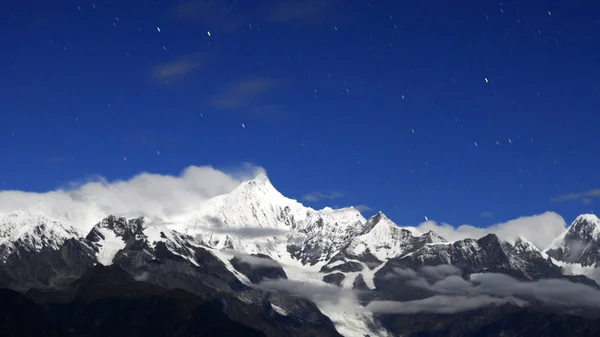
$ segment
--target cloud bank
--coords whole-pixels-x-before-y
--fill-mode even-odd
[[[375,313],[384,314],[406,314],[429,313],[450,314],[465,311],[478,309],[493,305],[499,305],[508,303],[507,299],[501,299],[483,295],[467,297],[441,295],[437,295],[421,300],[407,301],[403,302],[391,301],[374,301],[368,304],[366,309]]]
[[[424,267],[416,271],[411,269],[394,268],[392,272],[385,275],[386,279],[397,278],[400,286],[402,282],[411,286],[428,290],[437,294],[421,300],[405,301],[373,301],[366,308],[371,311],[384,314],[445,313],[447,314],[477,309],[492,305],[499,305],[509,303],[522,307],[534,301],[553,307],[587,309],[600,309],[600,289],[562,279],[547,279],[523,282],[506,275],[497,273],[472,274],[469,280],[461,277],[461,271],[454,266],[446,265],[440,265],[431,267]]]
[[[339,305],[348,301],[349,299],[352,303],[356,303],[356,294],[351,290],[342,288],[324,283],[305,282],[286,279],[274,279],[272,280],[266,280],[260,283],[258,286],[263,289],[273,291],[283,291],[299,297],[307,298],[317,304]]]
[[[129,217],[145,216],[149,218],[158,218],[165,219],[197,209],[202,202],[217,195],[228,193],[238,186],[243,180],[250,179],[264,169],[247,164],[238,170],[229,172],[221,171],[208,166],[190,166],[177,176],[142,173],[128,180],[109,181],[101,177],[79,184],[75,184],[59,190],[43,193],[16,191],[0,191],[0,214],[20,210],[32,213],[40,213],[54,218],[72,223],[83,230],[110,214]]]
[[[428,221],[419,225],[417,229],[423,233],[432,230],[440,235],[448,241],[455,241],[470,238],[480,238],[490,233],[494,233],[502,240],[514,240],[519,237],[523,237],[532,242],[538,249],[542,250],[548,247],[556,237],[566,230],[566,222],[561,216],[554,212],[548,212],[538,215],[522,217],[504,223],[500,223],[484,228],[480,228],[468,225],[463,225],[456,227],[443,223],[439,224],[433,221]]]

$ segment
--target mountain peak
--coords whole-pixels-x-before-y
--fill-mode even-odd
[[[369,219],[369,221],[374,222],[378,222],[384,220],[389,220],[389,219],[381,210],[379,211]]]
[[[594,214],[588,213],[590,214],[582,214],[576,217],[577,218],[573,221],[576,222],[585,222],[592,223],[598,225],[600,225],[600,219]]]
[[[251,181],[254,181],[258,183],[266,183],[270,184],[270,181],[267,175],[264,171],[260,171]]]
[[[582,214],[577,217],[569,227],[568,231],[572,233],[577,232],[581,235],[585,237],[593,238],[600,237],[600,219],[596,215],[592,214]]]
[[[233,192],[240,192],[244,194],[248,194],[264,196],[265,194],[276,195],[280,194],[275,188],[268,177],[265,172],[259,172],[254,178],[245,181],[240,184]]]
[[[592,214],[582,214],[577,217],[564,233],[555,240],[545,252],[550,256],[558,260],[571,263],[578,263],[584,266],[589,266],[600,265],[600,221],[596,215]]]

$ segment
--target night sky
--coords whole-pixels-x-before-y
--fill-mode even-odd
[[[380,209],[399,224],[417,224],[427,218],[454,224],[484,225],[551,210],[571,221],[578,213],[593,212],[600,198],[600,3],[594,1],[362,1],[349,0],[223,1],[194,0],[183,2],[150,0],[72,1],[23,0],[0,3],[0,154],[0,188],[44,192],[98,174],[110,180],[127,179],[143,171],[176,175],[189,165],[209,165],[228,171],[248,162],[265,168],[276,189],[313,207],[362,205],[367,217]]]

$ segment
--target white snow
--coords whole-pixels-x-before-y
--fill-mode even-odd
[[[281,264],[290,280],[305,282],[324,287],[332,287],[321,280],[325,274],[318,271],[338,253],[348,253],[359,255],[367,251],[383,262],[372,271],[363,263],[363,271],[346,273],[340,289],[344,295],[337,303],[325,302],[317,304],[318,308],[333,321],[339,332],[346,336],[386,336],[385,331],[371,331],[374,324],[373,316],[358,303],[352,288],[357,276],[361,273],[367,288],[375,289],[374,276],[391,258],[411,254],[407,249],[411,241],[422,236],[434,241],[421,248],[423,254],[446,249],[435,245],[449,245],[435,233],[423,233],[413,227],[399,227],[382,213],[367,220],[353,207],[334,209],[328,207],[318,210],[307,207],[295,200],[287,198],[275,189],[265,174],[259,174],[255,179],[244,182],[230,193],[212,198],[199,204],[194,211],[164,219],[152,219],[143,230],[149,243],[162,242],[174,253],[197,265],[191,246],[202,246],[224,263],[226,268],[244,284],[251,285],[247,277],[235,270],[229,261],[234,255],[230,250],[247,254],[264,253]],[[85,236],[94,224],[73,226],[70,222],[35,214],[15,212],[0,215],[0,245],[10,248],[13,241],[22,240],[36,250],[46,247],[59,248],[68,238]],[[99,228],[100,233],[106,238],[98,243],[98,261],[103,264],[111,264],[117,252],[125,247],[125,242],[112,231],[106,228]],[[319,247],[310,251],[318,262],[313,265],[305,264],[292,257],[288,251],[289,243],[299,247]],[[531,242],[522,238],[510,243],[510,249],[539,252]],[[590,273],[593,268],[566,264],[554,260],[555,264],[563,266],[568,273],[579,274]],[[600,237],[600,221],[595,215],[583,214],[575,221],[584,220],[595,225],[592,229],[593,235]],[[458,247],[469,252],[481,249],[475,241],[471,240]],[[271,303],[274,311],[281,315],[289,314],[284,308]],[[517,258],[511,258],[511,263],[518,267],[524,262]],[[339,260],[326,265],[332,268],[348,261]],[[89,213],[80,219],[87,219],[97,215]],[[561,243],[565,233],[554,242]],[[240,299],[246,301],[250,300],[240,294]],[[440,254],[445,258],[451,263],[450,257]]]
[[[16,211],[5,214],[0,214],[0,245],[5,247],[6,253],[10,254],[14,249],[14,243],[19,242],[32,251],[38,251],[45,248],[59,249],[67,239],[82,236],[81,232],[70,224],[41,214],[34,214],[21,211]],[[1,263],[8,255],[0,256]]]
[[[288,316],[288,312],[284,309],[283,308],[272,303],[270,303],[273,310],[276,312],[280,315],[284,316]]]
[[[384,330],[374,331],[369,327],[375,325],[373,315],[362,307],[349,289],[353,286],[351,284],[346,287],[349,296],[344,296],[336,303],[326,302],[320,303],[316,303],[320,311],[331,319],[339,333],[347,337],[363,337],[366,335],[385,337],[389,335]],[[317,272],[323,265],[323,263],[319,263],[314,266],[305,266],[287,254],[279,261],[288,277],[291,280],[306,282],[311,283],[325,287],[329,287],[330,285],[322,281],[323,273]],[[353,275],[352,282],[359,273],[349,273]]]
[[[583,214],[578,216],[574,222],[577,222],[584,221],[592,225],[593,227],[592,231],[592,235],[595,239],[596,238],[600,237],[600,219],[594,214]]]
[[[561,261],[551,258],[551,261],[556,265],[563,268],[563,274],[568,275],[589,275],[597,269],[593,266],[584,266],[580,264],[576,263],[569,263]]]
[[[385,261],[378,266],[371,270],[366,267],[367,266],[363,264],[365,268],[364,268],[362,272],[363,276],[363,279],[367,287],[372,290],[376,289],[374,282],[374,278],[376,273],[382,268],[384,267],[387,262],[388,261]]]
[[[342,260],[339,260],[332,262],[326,265],[327,268],[333,268],[337,266],[342,265],[346,263],[346,261]]]
[[[581,214],[576,218],[566,230],[555,239],[552,242],[544,251],[552,250],[557,249],[564,246],[564,240],[566,236],[573,227],[582,222],[587,223],[591,225],[591,235],[590,239],[594,240],[595,239],[600,240],[600,219],[594,214]]]
[[[379,219],[370,231],[362,235],[356,237],[352,239],[349,248],[350,252],[357,254],[362,254],[368,247],[373,255],[382,261],[395,257],[403,255],[407,242],[413,239],[418,232],[416,229],[402,229],[381,213]],[[369,221],[376,221],[374,218]]]
[[[241,282],[246,285],[250,285],[253,283],[245,275],[237,271],[233,266],[230,261],[234,256],[233,254],[228,252],[214,249],[209,249],[210,252],[216,257],[223,262],[228,271],[229,271]]]
[[[126,243],[111,230],[106,228],[101,228],[97,227],[96,229],[106,238],[98,243],[99,252],[97,254],[97,258],[100,263],[106,266],[111,265],[114,258],[119,251],[125,247]]]

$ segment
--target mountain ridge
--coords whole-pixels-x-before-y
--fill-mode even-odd
[[[134,278],[169,288],[182,288],[206,299],[227,298],[227,306],[239,306],[239,311],[224,311],[236,320],[270,335],[290,332],[296,318],[310,316],[318,323],[304,328],[323,332],[329,329],[322,317],[328,317],[339,332],[349,336],[376,335],[385,336],[390,326],[382,327],[384,320],[375,314],[349,308],[366,306],[372,300],[396,301],[419,300],[436,294],[407,283],[406,289],[396,289],[393,278],[406,268],[417,271],[425,267],[444,265],[458,267],[465,278],[472,274],[500,272],[523,281],[534,281],[549,278],[563,279],[592,286],[596,284],[584,275],[573,277],[565,274],[555,261],[571,261],[551,249],[541,250],[525,238],[502,240],[493,233],[481,237],[449,241],[433,230],[423,231],[413,227],[400,227],[380,211],[367,219],[354,207],[313,209],[280,194],[265,174],[259,174],[256,178],[242,183],[231,192],[209,199],[192,212],[166,219],[140,217],[128,218],[110,214],[93,224],[73,224],[41,215],[18,211],[0,217],[11,221],[0,222],[0,262],[12,269],[0,269],[0,287],[15,286],[37,289],[53,289],[66,286],[97,265],[118,265]],[[564,251],[573,247],[568,232],[575,233],[588,240],[588,258],[573,262],[593,264],[599,255],[594,249],[600,249],[600,240],[596,240],[594,215],[579,216],[556,241]],[[323,298],[313,297],[316,289],[305,293],[311,300],[306,302],[285,295],[297,287],[296,281],[325,288],[329,292],[357,292],[342,311]],[[253,315],[244,306],[255,302],[268,304],[257,312],[263,315],[290,315],[291,322],[277,328],[251,324]],[[19,259],[32,258],[30,266],[17,266]]]

